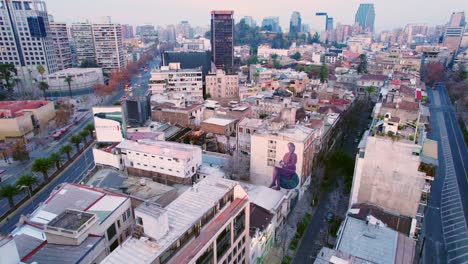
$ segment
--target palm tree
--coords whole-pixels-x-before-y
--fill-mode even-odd
[[[95,127],[94,125],[90,123],[91,124],[89,124],[84,128],[87,129],[90,133],[91,135],[93,131],[94,131]]]
[[[33,190],[32,187],[32,186],[38,183],[38,178],[30,174],[24,174],[17,179],[16,184],[17,186],[21,188],[21,186],[27,186],[31,194]]]
[[[20,189],[17,186],[13,185],[5,185],[1,187],[0,188],[0,197],[8,198],[7,199],[9,204],[12,209],[14,206],[14,202],[13,200],[14,196],[15,196],[20,193]]]
[[[370,95],[376,91],[374,90],[376,90],[374,86],[367,86],[365,89],[365,90],[367,97],[367,102],[370,98]]]
[[[76,146],[78,152],[80,150],[79,147],[80,144],[82,140],[82,136],[78,134],[73,135],[70,139],[70,142]]]
[[[63,159],[63,158],[59,153],[55,152],[56,153],[52,153],[49,157],[50,162],[56,166],[57,170],[59,170],[61,165],[62,164],[60,164]]]
[[[86,145],[87,143],[87,137],[90,133],[89,132],[85,127],[79,134],[83,139],[85,143]]]
[[[47,100],[46,94],[46,90],[48,90],[49,86],[47,82],[41,81],[39,83],[39,88],[42,92],[43,91],[45,101],[46,100]]]
[[[72,97],[71,83],[73,80],[73,78],[71,76],[67,76],[64,80],[64,83],[65,81],[68,85],[69,89],[69,95],[71,99]]]
[[[71,158],[70,154],[72,150],[72,146],[68,144],[64,145],[63,145],[60,150],[60,152],[67,155],[68,160],[72,159]]]
[[[41,80],[44,80],[44,77],[45,69],[43,65],[38,65],[36,68],[39,73],[41,76]]]
[[[53,164],[50,159],[46,158],[38,158],[33,162],[32,169],[33,172],[39,172],[43,174],[45,182],[49,180],[48,170],[53,166]]]

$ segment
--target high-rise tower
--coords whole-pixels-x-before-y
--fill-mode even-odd
[[[212,59],[214,63],[218,69],[223,69],[227,72],[232,72],[234,56],[234,52],[233,48],[234,44],[234,19],[233,17],[234,11],[211,11],[211,37]]]
[[[374,4],[368,3],[364,4],[360,4],[360,5],[356,14],[355,18],[355,22],[357,22],[365,31],[369,31],[373,32],[374,30],[375,12],[374,8]]]

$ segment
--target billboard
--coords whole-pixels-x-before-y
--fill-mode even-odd
[[[121,106],[111,106],[107,107],[93,107],[93,115],[97,141],[100,142],[120,142],[124,140],[126,136],[126,123],[125,116],[123,110]]]

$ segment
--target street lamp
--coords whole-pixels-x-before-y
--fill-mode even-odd
[[[27,189],[30,200],[32,197],[32,195],[29,187],[25,185],[21,185],[20,188],[21,189]]]

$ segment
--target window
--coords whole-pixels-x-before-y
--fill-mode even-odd
[[[117,220],[117,225],[119,229],[121,228],[121,224],[120,220]]]
[[[231,234],[230,225],[228,225],[224,231],[219,235],[216,241],[217,247],[217,260],[219,261],[224,255],[230,247],[231,243]]]
[[[122,215],[123,222],[125,222],[127,218],[126,212],[125,211]]]
[[[242,210],[239,214],[234,220],[234,240],[237,240],[244,231],[245,229],[245,210]]]
[[[106,230],[107,236],[109,241],[115,236],[117,232],[116,231],[115,224],[112,224],[107,230],[107,232]]]
[[[136,220],[137,224],[143,226],[143,222],[141,217],[136,217]]]
[[[31,10],[30,3],[31,2],[24,2],[24,9],[27,10]]]
[[[270,166],[275,166],[275,160],[273,159],[267,159],[267,165]]]
[[[14,9],[18,10],[22,10],[21,3],[22,2],[17,1],[13,1],[13,3]]]
[[[129,207],[127,210],[127,218],[129,218],[130,220],[131,216],[131,210]]]

